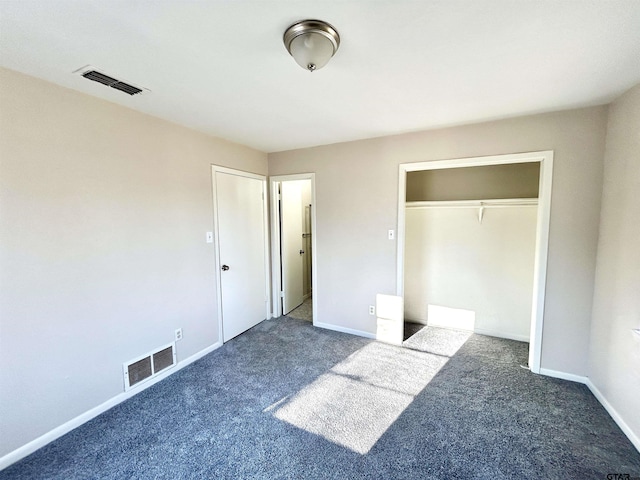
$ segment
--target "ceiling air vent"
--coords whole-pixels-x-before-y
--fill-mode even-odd
[[[117,82],[109,86],[115,89],[122,91],[130,95],[133,95],[138,94],[142,92],[142,89],[136,87],[126,83],[122,82]]]
[[[123,364],[123,368],[125,388],[127,390],[143,382],[156,376],[162,371],[175,365],[176,361],[175,342]]]
[[[148,89],[136,86],[128,82],[123,81],[101,72],[89,65],[88,65],[73,72],[79,74],[86,79],[91,80],[118,90],[133,96],[134,95],[144,93],[149,93]]]

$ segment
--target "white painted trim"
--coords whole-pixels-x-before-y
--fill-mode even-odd
[[[270,281],[271,283],[270,266],[270,246],[269,223],[268,189],[267,179],[266,175],[262,181],[263,215],[264,248],[265,264],[265,319],[270,319],[272,314],[271,297],[270,292],[271,288]]]
[[[269,229],[267,182],[266,176],[243,171],[215,165],[211,165],[212,193],[213,216],[214,226],[214,244],[215,256],[214,267],[216,282],[216,287],[218,318],[218,333],[220,341],[224,340],[223,321],[222,288],[221,268],[222,264],[220,259],[219,240],[220,237],[219,226],[216,182],[216,173],[222,173],[260,180],[262,184],[263,210],[264,251],[265,261],[265,319],[270,319],[272,314],[271,297],[270,254]]]
[[[450,159],[436,160],[403,164],[400,164],[401,169],[406,172],[415,171],[469,167],[523,163],[528,163],[541,161],[544,156],[554,152],[550,151],[538,151],[536,152],[529,152],[514,154],[506,154],[491,156],[471,157],[456,159]]]
[[[532,152],[492,156],[442,160],[412,163],[399,165],[398,192],[398,226],[396,271],[397,269],[396,290],[398,296],[404,297],[404,259],[406,196],[406,173],[414,171],[520,163],[535,162],[540,162],[540,171],[535,258],[533,300],[529,355],[529,368],[535,373],[540,373],[546,280],[548,252],[552,178],[553,168],[553,151]]]
[[[404,267],[405,245],[406,219],[406,179],[408,170],[405,164],[399,165],[398,192],[398,201],[397,206],[398,210],[397,225],[396,248],[397,257],[396,262],[396,295],[402,297],[404,302]]]
[[[539,372],[533,372],[538,373],[542,375],[560,379],[579,383],[583,384],[587,384],[588,380],[587,377],[559,371],[544,368],[540,368]]]
[[[529,356],[528,362],[531,370],[535,373],[539,373],[541,365],[542,344],[547,272],[550,221],[551,213],[553,164],[553,151],[541,152],[539,183],[539,202],[537,215],[536,242],[534,265],[534,274],[532,308]]]
[[[600,390],[587,378],[585,383],[596,398],[602,405],[612,418],[638,451],[640,453],[640,438],[633,431],[616,410],[607,400]]]
[[[315,177],[315,173],[301,173],[299,174],[292,174],[272,176],[268,177],[270,181],[275,182],[289,181],[306,180],[311,179]]]
[[[212,171],[223,173],[255,179],[263,181],[266,181],[266,176],[264,175],[254,173],[216,165],[211,164]]]
[[[222,346],[222,342],[217,342],[182,361],[173,367],[137,387],[121,393],[44,434],[37,438],[0,458],[0,471],[6,468],[37,450],[80,426],[117,405],[143,391],[210,353]]]
[[[375,339],[376,335],[373,333],[357,330],[336,325],[318,322],[314,322],[314,326],[325,329],[339,332],[354,335],[371,339]]]
[[[280,221],[280,214],[278,206],[279,196],[278,190],[279,182],[270,177],[269,182],[270,216],[271,223],[270,228],[272,253],[271,254],[272,295],[273,300],[272,305],[273,317],[276,318],[280,317],[282,313],[281,293],[282,289],[281,275],[278,274],[281,268],[280,241],[280,229],[278,228]]]
[[[513,340],[522,342],[529,343],[530,339],[527,335],[522,335],[506,333],[500,331],[480,329],[466,330],[468,329],[459,329],[437,325],[429,325],[421,319],[413,319],[405,317],[404,322],[407,323],[412,323],[425,326],[428,326],[432,328],[436,328],[452,330],[461,331],[482,335]]]
[[[216,298],[217,308],[218,330],[218,337],[220,342],[223,342],[223,312],[221,299],[222,297],[221,274],[221,266],[219,246],[219,226],[217,199],[217,192],[216,179],[215,175],[218,167],[212,166],[211,180],[212,182],[212,204],[214,239],[214,268],[216,283]]]
[[[311,267],[312,271],[312,283],[311,287],[312,301],[312,310],[313,324],[319,321],[318,308],[318,287],[317,274],[318,270],[317,253],[317,241],[318,235],[316,211],[317,211],[316,187],[315,180],[315,173],[310,173],[311,184],[312,206],[311,211],[312,235],[311,239],[312,251]]]
[[[316,200],[315,173],[305,173],[301,174],[283,175],[269,177],[269,189],[270,193],[272,254],[271,259],[271,278],[273,289],[273,316],[277,318],[282,315],[282,308],[280,300],[280,293],[282,289],[280,276],[281,264],[279,223],[280,225],[280,214],[278,206],[277,184],[284,181],[311,180],[311,194],[312,198],[311,219],[312,234],[311,238],[312,252],[311,264],[312,272],[312,283],[311,287],[312,297],[312,309],[313,323],[315,326],[318,318],[317,309],[317,300],[318,296],[317,291],[317,230],[316,213],[317,207]]]

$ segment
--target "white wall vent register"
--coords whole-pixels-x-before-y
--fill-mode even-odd
[[[156,376],[164,370],[173,367],[177,362],[174,342],[159,349],[130,361],[123,364],[123,368],[125,391]]]

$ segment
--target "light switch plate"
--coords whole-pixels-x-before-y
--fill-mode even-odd
[[[394,240],[395,238],[395,231],[391,229],[389,230],[388,231],[388,239],[390,240]]]
[[[206,243],[213,243],[213,232],[206,232]]]

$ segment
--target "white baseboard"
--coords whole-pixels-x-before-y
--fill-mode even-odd
[[[141,392],[185,367],[222,346],[222,342],[218,342],[195,354],[180,362],[172,368],[136,388],[123,392],[61,425],[15,450],[0,458],[0,471],[76,428],[126,400]]]
[[[640,452],[640,438],[633,431],[611,404],[607,400],[597,387],[592,383],[590,379],[587,378],[586,385],[597,399],[603,406],[616,423],[638,451]]]
[[[583,384],[587,384],[588,378],[584,376],[581,376],[573,374],[544,368],[540,368],[540,375],[548,376],[561,379],[575,382]]]
[[[473,333],[477,334],[507,339],[519,341],[529,343],[530,339],[529,335],[523,335],[507,333],[497,331],[478,329],[474,329]]]
[[[376,338],[375,334],[369,332],[352,329],[336,325],[318,322],[314,322],[313,324],[315,328],[316,327],[340,332],[372,339]]]
[[[327,329],[373,339],[376,339],[376,334],[372,333],[348,328],[326,323],[316,322],[315,321],[314,326]],[[505,334],[501,332],[496,332],[488,330],[480,330],[476,329],[473,333],[520,341],[529,342],[529,337],[525,335],[524,336],[518,335]],[[417,324],[421,322],[413,322]],[[441,329],[445,327],[437,327]],[[553,374],[548,376],[554,376]]]
[[[446,325],[430,324],[423,319],[414,319],[406,317],[404,318],[405,323],[413,323],[438,328],[442,328],[451,330],[466,331],[481,335],[483,335],[514,340],[529,343],[531,338],[528,334],[524,335],[506,333],[499,331],[473,328],[473,330],[452,328]]]

